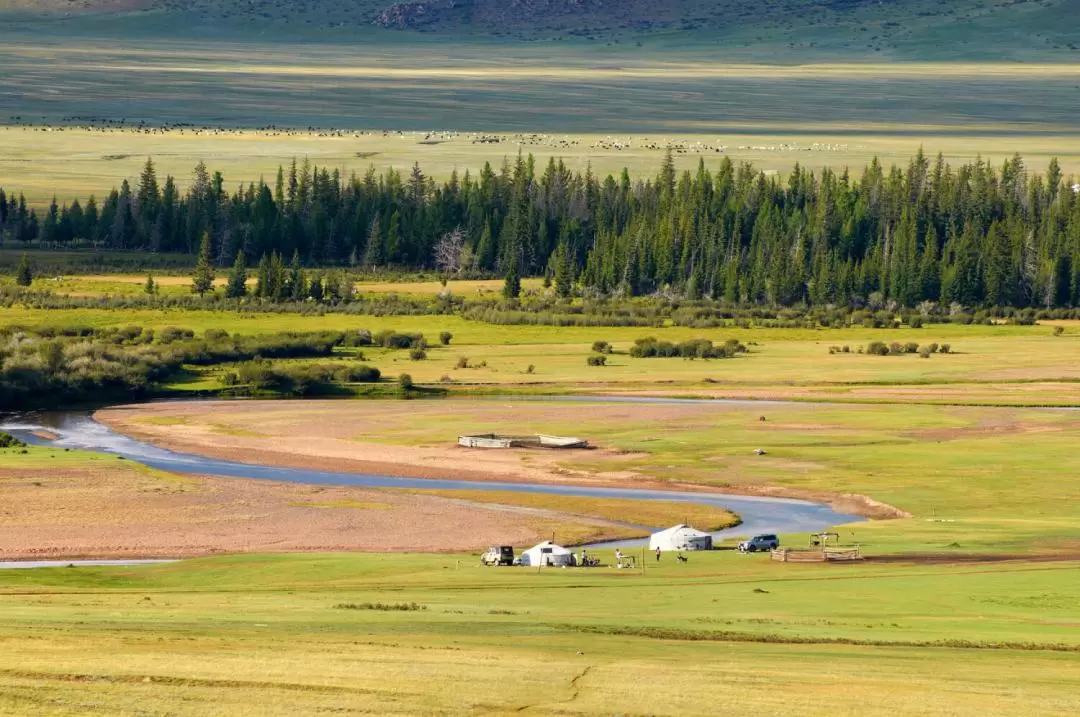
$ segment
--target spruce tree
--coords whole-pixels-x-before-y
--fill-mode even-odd
[[[247,279],[246,263],[242,249],[237,254],[235,261],[229,276],[224,295],[228,298],[240,298],[246,295],[247,291],[246,283]]]
[[[153,274],[148,274],[147,279],[144,285],[144,293],[149,296],[154,297],[158,292],[158,287],[152,275]]]
[[[509,260],[503,288],[503,296],[508,299],[515,299],[519,297],[521,292],[521,280],[519,268],[519,262],[516,257]]]
[[[16,270],[15,279],[17,285],[23,287],[29,287],[33,279],[33,275],[27,254],[24,253],[21,258]]]
[[[209,232],[203,231],[196,267],[192,276],[192,292],[202,296],[213,291],[214,274],[211,262],[211,241]]]
[[[290,265],[287,286],[287,298],[296,301],[300,301],[307,297],[307,288],[304,273],[301,268],[299,252],[295,250]]]

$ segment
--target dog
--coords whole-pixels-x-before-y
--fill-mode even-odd
[[[688,558],[682,555],[676,555],[677,559],[679,562],[686,563],[688,562]]]

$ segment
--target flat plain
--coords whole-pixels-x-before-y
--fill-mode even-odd
[[[675,147],[678,166],[715,165],[725,156],[771,171],[786,172],[797,162],[811,168],[848,166],[856,174],[874,157],[902,165],[919,147],[958,163],[982,157],[995,164],[1019,152],[1035,170],[1057,157],[1067,173],[1080,172],[1080,140],[1074,119],[1080,104],[1080,65],[1060,63],[876,62],[841,60],[779,65],[762,58],[732,60],[698,48],[570,47],[556,54],[542,45],[485,43],[455,45],[423,40],[410,45],[408,54],[386,36],[357,43],[311,42],[280,44],[251,37],[239,42],[178,40],[169,36],[108,46],[95,37],[50,36],[46,29],[34,43],[0,32],[0,61],[8,70],[0,83],[0,184],[23,194],[35,205],[106,193],[124,179],[134,179],[148,156],[185,186],[199,160],[222,172],[230,189],[261,178],[272,182],[278,167],[305,156],[316,165],[362,175],[369,167],[408,170],[415,162],[436,179],[500,164],[520,151],[534,154],[541,164],[558,157],[574,170],[616,175],[625,166],[638,177],[654,174],[666,147]]]

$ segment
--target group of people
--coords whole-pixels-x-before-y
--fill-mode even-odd
[[[587,550],[583,549],[580,554],[573,554],[573,564],[579,566],[587,567],[600,565],[599,558],[589,556]],[[620,568],[625,567],[634,567],[636,562],[634,556],[628,555],[617,548],[615,554],[616,567]],[[655,557],[657,562],[661,561],[662,553],[661,549],[658,546],[655,550]],[[679,559],[685,561],[680,553]]]

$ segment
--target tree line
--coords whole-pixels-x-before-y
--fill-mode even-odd
[[[655,177],[633,180],[625,169],[616,177],[573,172],[554,158],[540,171],[531,155],[505,161],[497,171],[488,164],[476,175],[455,173],[438,184],[417,165],[406,175],[394,170],[349,176],[304,162],[280,168],[272,185],[260,180],[227,193],[222,175],[199,163],[185,192],[171,176],[159,181],[153,162],[148,160],[135,187],[125,182],[99,202],[93,197],[58,207],[55,201],[40,215],[21,198],[0,191],[0,240],[29,242],[48,247],[90,245],[117,250],[191,253],[201,258],[196,290],[205,289],[208,269],[233,266],[233,277],[254,269],[263,294],[279,298],[343,293],[348,289],[302,281],[301,267],[436,269],[445,276],[505,276],[505,296],[518,297],[522,276],[545,276],[559,296],[666,296],[716,300],[733,305],[871,305],[888,302],[912,308],[924,302],[964,306],[1063,307],[1080,305],[1080,205],[1075,188],[1052,159],[1046,174],[1031,174],[1017,155],[996,168],[981,159],[957,167],[919,152],[905,167],[886,168],[875,159],[858,175],[826,168],[816,173],[796,165],[784,178],[723,158],[716,167],[678,173],[669,152]]]

